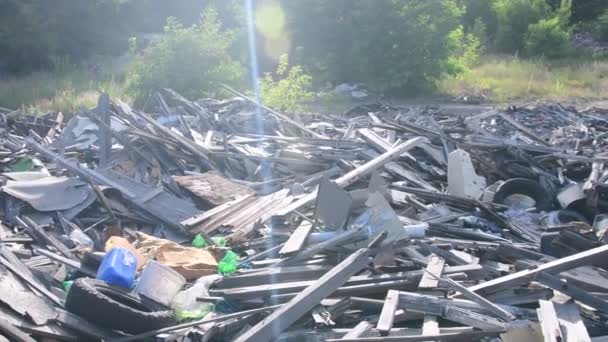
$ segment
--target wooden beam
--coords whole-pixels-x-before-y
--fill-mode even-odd
[[[298,227],[291,235],[284,245],[282,249],[279,251],[279,255],[288,255],[293,254],[301,250],[305,243],[308,237],[312,230],[313,225],[309,222],[303,221]]]
[[[362,336],[367,332],[373,328],[372,324],[366,321],[362,321],[359,323],[352,329],[341,338],[344,339],[348,339],[357,338]]]
[[[344,339],[326,339],[325,342],[412,342],[435,341],[477,341],[484,337],[493,336],[497,336],[500,330],[494,331],[475,331],[471,330],[471,331],[441,333],[434,335],[421,335],[399,336],[373,337],[364,337]]]
[[[368,248],[362,248],[351,255],[283,306],[275,311],[256,325],[237,338],[234,342],[253,342],[270,341],[272,337],[285,330],[312,308],[342,285],[353,275],[359,271],[369,263],[370,251]]]
[[[428,258],[428,263],[418,287],[419,291],[427,291],[432,292],[433,289],[436,289],[439,284],[440,278],[445,266],[445,259],[440,257],[435,254],[431,254]],[[440,333],[437,316],[429,314],[425,314],[423,319],[422,334],[425,335],[435,335]]]
[[[445,259],[440,257],[435,254],[431,254],[428,259],[428,264],[420,282],[418,286],[418,290],[431,290],[435,289],[438,285],[445,265]]]
[[[323,139],[328,137],[317,133],[309,129],[302,124],[292,119],[288,116],[263,105],[239,92],[228,86],[223,84],[221,84],[223,88],[242,98],[268,112],[287,122],[305,132],[316,138]]]
[[[591,342],[592,340],[583,321],[578,308],[574,301],[571,300],[563,304],[554,303],[555,309],[560,326],[564,327],[563,333],[565,336],[565,341],[587,342]]]
[[[563,293],[575,299],[580,302],[608,314],[608,302],[590,294],[586,291],[547,273],[541,273],[534,279],[538,282],[552,289]]]
[[[497,305],[486,299],[456,282],[448,278],[442,279],[454,290],[458,291],[466,298],[479,304],[486,309],[502,319],[506,321],[511,321],[516,319],[516,317],[507,311],[503,309]]]
[[[447,319],[467,326],[471,326],[486,331],[494,331],[499,330],[506,331],[508,325],[489,316],[477,313],[469,310],[451,306],[446,306],[441,316]]]
[[[608,244],[552,261],[538,266],[534,268],[524,270],[488,281],[468,288],[471,291],[482,295],[499,291],[530,282],[539,274],[543,272],[554,274],[566,271],[584,265],[591,264],[596,261],[600,261],[608,256]]]
[[[417,146],[423,138],[418,137],[409,140],[386,152],[378,157],[359,167],[352,170],[336,180],[335,181],[336,184],[343,188],[348,186],[370,173],[374,170],[393,160],[399,158],[404,153]],[[317,196],[317,189],[309,194],[301,198],[278,212],[277,215],[283,216],[288,214],[292,211],[307,205],[315,200]]]
[[[545,342],[555,342],[566,341],[562,333],[557,316],[553,303],[552,301],[539,300],[540,307],[537,311],[543,337]]]
[[[26,282],[26,283],[32,287],[37,291],[41,293],[56,304],[60,306],[63,306],[62,302],[56,295],[51,292],[39,282],[34,278],[31,277],[27,274],[22,273],[19,269],[2,257],[0,257],[0,263],[10,270],[12,272],[19,278]]]
[[[21,342],[36,342],[36,340],[29,335],[24,332],[10,323],[6,320],[2,319],[0,322],[0,330],[2,333],[1,335],[9,337],[10,341]]]
[[[386,297],[376,328],[382,335],[388,335],[393,325],[395,313],[399,304],[399,292],[395,290],[388,290]]]

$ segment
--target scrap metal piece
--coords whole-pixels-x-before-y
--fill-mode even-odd
[[[472,199],[477,199],[481,197],[486,186],[486,182],[485,178],[476,174],[471,158],[469,153],[461,149],[457,149],[448,155],[448,190],[450,194],[461,197]]]
[[[329,230],[341,230],[346,223],[349,217],[353,200],[348,193],[336,184],[328,179],[324,179],[319,186],[315,208],[315,218],[319,219]]]

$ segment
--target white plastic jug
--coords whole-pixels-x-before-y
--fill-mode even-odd
[[[186,283],[186,279],[181,275],[169,267],[155,261],[150,261],[146,264],[135,290],[135,292],[142,296],[146,297],[164,305],[169,306],[174,297]]]

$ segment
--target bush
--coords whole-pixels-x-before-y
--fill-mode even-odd
[[[595,38],[602,41],[608,41],[608,10],[606,10],[602,15],[598,17],[598,19],[594,22],[593,27],[593,33]]]
[[[462,22],[466,32],[478,30],[481,24],[483,27],[484,35],[491,37],[495,36],[497,27],[497,21],[496,14],[492,7],[493,0],[462,0],[465,7],[465,11],[462,18]],[[481,39],[483,37],[477,36]],[[481,42],[485,45],[485,42]]]
[[[289,69],[289,60],[287,55],[281,55],[276,73],[281,79],[275,81],[270,73],[267,73],[260,83],[261,92],[264,104],[274,109],[293,113],[301,111],[304,109],[302,104],[313,99],[313,93],[309,91],[311,85],[312,77],[304,72],[301,66],[294,66]]]
[[[139,102],[151,92],[166,87],[173,89],[185,96],[193,98],[199,97],[217,88],[217,82],[234,84],[241,80],[244,73],[244,69],[241,64],[233,60],[228,53],[235,36],[233,32],[223,30],[215,11],[209,9],[202,14],[200,25],[185,27],[177,22],[174,18],[169,18],[164,35],[155,43],[145,49],[141,55],[135,57],[134,61],[127,77],[128,87]]]
[[[542,56],[553,59],[557,58],[564,57],[568,54],[570,46],[570,33],[560,25],[560,18],[556,17],[551,19],[541,19],[538,23],[530,25],[528,31],[526,38],[526,53],[530,56]]]
[[[472,33],[465,34],[462,26],[449,34],[449,45],[452,51],[452,54],[449,60],[457,73],[464,71],[476,65],[479,61],[479,59],[483,51],[483,47],[479,38]]]
[[[292,33],[292,40],[301,46],[302,58],[308,68],[323,76],[322,80],[334,83],[351,82],[362,82],[381,91],[410,90],[422,90],[446,73],[451,71],[447,62],[451,52],[448,46],[448,34],[458,27],[462,11],[455,0],[414,1],[408,0],[386,0],[364,1],[340,0],[317,0],[301,1],[283,0],[283,6],[286,10],[288,23]]]
[[[545,0],[494,0],[493,7],[497,17],[498,25],[496,39],[496,50],[507,53],[516,53],[522,51],[525,47],[525,39],[528,28],[531,24],[537,23],[542,19],[547,17],[550,12],[550,8]]]

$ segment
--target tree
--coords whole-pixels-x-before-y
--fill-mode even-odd
[[[169,19],[162,38],[144,50],[142,55],[136,57],[134,61],[128,76],[128,86],[139,101],[151,92],[161,88],[170,87],[188,97],[195,98],[199,97],[210,91],[217,89],[216,82],[235,83],[241,79],[244,73],[243,67],[230,56],[228,52],[234,41],[235,33],[229,30],[223,30],[216,11],[210,9],[204,12],[199,25],[185,27],[174,18]]]
[[[289,26],[292,32],[292,38],[301,48],[302,58],[311,69],[324,74],[326,79],[334,82],[353,81],[361,81],[381,90],[420,90],[426,88],[444,73],[452,71],[448,61],[450,54],[448,34],[459,26],[459,17],[463,12],[454,0],[378,0],[374,1],[356,0],[323,0],[295,1],[283,0],[284,7],[287,11]]]
[[[496,47],[499,51],[509,53],[514,53],[522,51],[525,46],[525,38],[529,26],[536,23],[540,20],[547,17],[551,13],[549,5],[543,0],[494,0],[493,7],[496,14],[498,23],[496,41]]]

